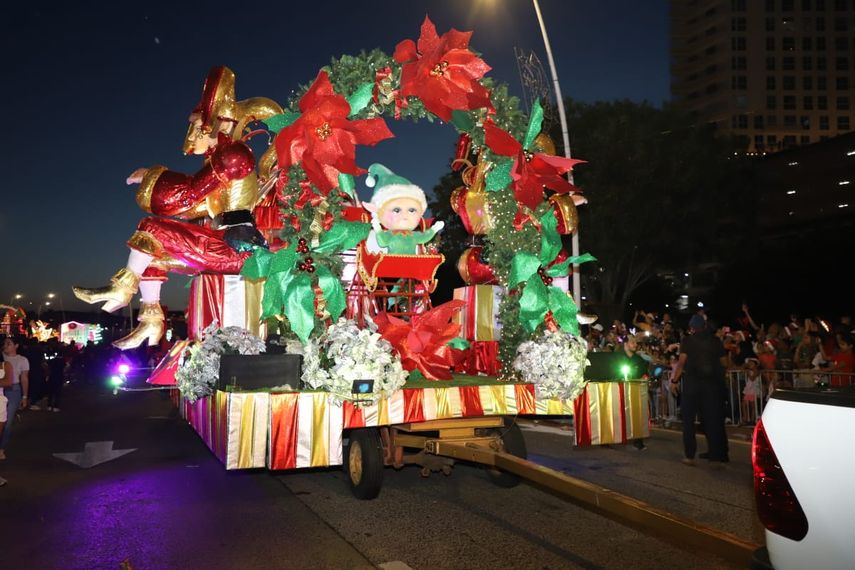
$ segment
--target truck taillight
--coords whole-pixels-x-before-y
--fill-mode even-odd
[[[759,519],[768,530],[792,540],[799,541],[806,536],[808,529],[808,522],[801,506],[782,468],[766,434],[762,420],[757,423],[753,436],[752,455],[755,497]]]

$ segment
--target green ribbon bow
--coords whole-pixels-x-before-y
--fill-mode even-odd
[[[344,290],[339,278],[320,262],[321,257],[335,254],[354,247],[367,236],[371,228],[369,224],[358,222],[339,221],[327,232],[321,235],[319,244],[310,250],[316,269],[312,274],[299,270],[297,266],[303,256],[296,251],[296,243],[274,253],[262,248],[256,249],[252,256],[246,260],[241,271],[243,277],[254,280],[266,279],[263,292],[261,321],[284,314],[291,329],[304,344],[315,328],[315,276],[332,320],[336,321],[344,311],[346,303]]]
[[[520,318],[523,325],[529,332],[534,332],[543,321],[549,311],[553,317],[560,328],[577,335],[579,334],[579,327],[576,317],[578,309],[572,298],[558,287],[545,284],[538,271],[542,267],[546,267],[554,261],[561,249],[561,238],[557,231],[557,221],[553,211],[549,210],[540,219],[542,230],[540,255],[536,256],[527,252],[519,252],[512,259],[508,287],[513,288],[525,283],[520,300]],[[545,270],[546,275],[553,277],[567,275],[569,265],[595,261],[594,257],[587,253],[579,256],[571,256],[566,260]]]

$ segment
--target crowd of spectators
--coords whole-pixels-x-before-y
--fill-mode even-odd
[[[793,313],[783,321],[758,324],[752,316],[747,305],[742,305],[739,316],[728,324],[718,323],[701,311],[725,350],[727,366],[724,395],[729,422],[751,424],[755,422],[764,402],[776,388],[820,385],[841,386],[855,385],[854,327],[849,316],[842,316],[834,320],[817,317],[803,318]],[[598,323],[588,327],[586,338],[591,352],[621,352],[629,345],[647,362],[647,371],[642,376],[650,380],[651,418],[664,423],[676,419],[679,402],[668,388],[671,374],[680,352],[680,341],[688,334],[687,315],[675,320],[670,313],[638,310],[629,322],[615,320],[608,326]]]

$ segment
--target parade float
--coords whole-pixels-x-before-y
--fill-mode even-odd
[[[471,33],[452,30],[440,35],[426,17],[418,40],[402,40],[391,57],[379,50],[334,59],[284,108],[269,98],[236,99],[234,74],[224,66],[210,70],[185,141],[184,152],[206,156],[202,169],[190,176],[159,166],[135,171],[127,181],[138,183],[137,202],[148,213],[129,240],[129,261],[104,288],[74,288],[77,297],[115,311],[141,292],[140,326],[116,344],[122,348],[159,343],[164,328],[159,289],[170,273],[193,275],[188,310],[189,339],[174,346],[149,379],[153,385],[172,386],[181,412],[227,469],[265,468],[276,470],[345,465],[354,494],[363,499],[377,496],[384,466],[420,465],[425,473],[449,470],[455,459],[482,461],[473,450],[525,457],[525,445],[514,419],[519,416],[574,416],[578,444],[619,443],[648,435],[646,383],[585,381],[586,343],[580,338],[578,309],[567,289],[567,274],[593,256],[569,256],[561,241],[578,226],[577,204],[585,202],[566,174],[581,161],[557,156],[551,140],[542,132],[543,108],[536,101],[527,117],[506,88],[485,77],[490,68],[469,46]],[[451,197],[452,208],[476,243],[457,260],[446,260],[434,242],[444,223],[423,218],[427,205],[423,190],[387,165],[356,166],[356,146],[378,144],[394,137],[387,123],[402,120],[433,123],[459,133],[454,167],[462,181]],[[467,286],[455,290],[452,300],[434,307],[431,298],[440,264],[455,262]],[[248,139],[265,132],[272,143],[256,157]],[[497,484],[513,484],[512,475],[489,470]],[[365,183],[373,195],[360,201],[356,185]]]

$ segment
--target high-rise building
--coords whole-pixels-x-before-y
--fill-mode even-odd
[[[855,129],[855,0],[671,0],[672,95],[675,101],[705,120],[715,123],[721,132],[735,135],[746,152],[762,154],[821,141]]]

